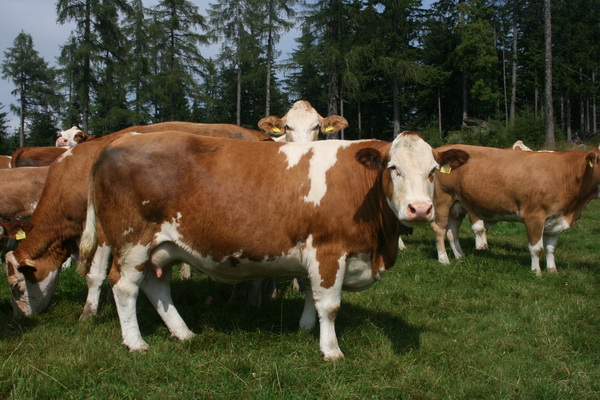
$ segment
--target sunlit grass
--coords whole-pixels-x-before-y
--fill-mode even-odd
[[[63,273],[59,289],[48,311],[32,318],[13,319],[5,275],[0,280],[0,397],[10,399],[230,399],[235,398],[284,399],[595,399],[600,397],[600,202],[592,202],[576,227],[560,236],[556,256],[559,274],[537,277],[531,272],[524,227],[519,224],[499,223],[489,233],[490,250],[476,252],[470,228],[464,223],[460,238],[466,257],[447,266],[438,264],[432,234],[428,227],[418,227],[413,235],[404,239],[409,249],[399,254],[397,263],[374,288],[358,293],[345,293],[336,326],[340,345],[346,356],[342,362],[323,363],[318,351],[318,334],[298,331],[297,327],[303,304],[302,296],[288,289],[290,281],[280,281],[281,297],[266,301],[260,311],[228,302],[231,288],[195,272],[191,281],[173,281],[173,294],[180,313],[197,336],[183,344],[170,338],[170,333],[142,295],[137,307],[142,333],[152,348],[145,354],[130,354],[122,347],[118,318],[112,301],[103,296],[100,315],[84,323],[77,321],[85,299],[85,282],[71,270]]]

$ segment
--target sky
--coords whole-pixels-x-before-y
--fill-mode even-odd
[[[15,38],[22,31],[32,36],[34,48],[50,66],[56,66],[56,59],[60,52],[60,48],[67,40],[74,27],[73,23],[61,25],[57,22],[56,5],[56,0],[0,0],[0,60],[4,60],[6,51],[13,46]],[[18,116],[9,111],[9,104],[17,104],[16,99],[11,93],[14,89],[12,82],[0,78],[0,103],[5,107],[1,110],[8,113],[11,126],[18,127]],[[287,59],[287,52],[291,52],[296,45],[294,38],[297,31],[291,31],[280,42],[279,49],[283,49],[283,56]],[[199,8],[201,15],[206,16],[206,10],[211,0],[190,0]],[[147,7],[157,4],[158,0],[145,0],[144,2]]]

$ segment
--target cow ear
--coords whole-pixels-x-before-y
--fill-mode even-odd
[[[344,117],[336,115],[332,115],[322,119],[320,124],[321,132],[325,134],[331,134],[340,131],[348,126],[348,122]]]
[[[588,165],[588,167],[593,168],[598,162],[598,155],[594,152],[589,152],[586,157],[586,161]]]
[[[381,169],[383,166],[383,157],[380,151],[376,149],[372,148],[363,148],[358,151],[355,156],[357,161],[361,164],[370,169]]]
[[[450,149],[443,152],[438,152],[434,151],[434,155],[436,160],[440,166],[447,166],[452,169],[456,169],[464,164],[469,160],[470,156],[467,152],[457,149]]]
[[[267,132],[267,133],[279,136],[285,133],[284,130],[283,121],[279,118],[275,116],[268,116],[260,120],[258,124],[259,128]]]

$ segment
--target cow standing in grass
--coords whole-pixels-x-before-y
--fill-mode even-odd
[[[49,168],[47,180],[43,194],[31,219],[33,227],[25,239],[21,241],[18,248],[6,254],[8,280],[12,290],[13,309],[16,315],[29,315],[43,311],[47,306],[58,282],[61,265],[73,254],[77,254],[77,247],[83,228],[87,204],[87,193],[90,168],[100,151],[111,142],[127,132],[144,133],[165,130],[180,130],[208,136],[225,136],[244,140],[273,141],[268,135],[262,132],[230,124],[200,124],[181,122],[166,122],[157,124],[131,127],[115,133],[82,143],[65,151]],[[87,277],[88,285],[88,296],[81,318],[84,319],[97,312],[101,286],[106,276],[111,252],[109,246],[102,246],[96,255],[94,265]]]
[[[444,242],[445,235],[454,244],[452,248],[457,259],[464,255],[458,240],[459,226],[467,211],[484,221],[516,221],[525,223],[531,256],[531,268],[537,275],[541,275],[540,258],[545,249],[547,271],[556,272],[554,255],[558,235],[575,224],[590,200],[600,197],[600,170],[599,166],[600,150],[557,152],[532,152],[464,145],[449,145],[440,147],[439,151],[452,148],[463,150],[469,154],[471,160],[459,170],[443,169],[436,173],[434,202],[437,210],[435,221],[432,225],[435,235],[439,262],[449,264]]]
[[[136,304],[139,288],[144,291],[175,338],[183,340],[193,335],[175,308],[170,293],[171,265],[183,261],[222,281],[231,282],[277,275],[308,275],[310,284],[300,325],[302,329],[314,329],[318,317],[320,325],[320,349],[325,361],[343,358],[335,333],[334,322],[340,307],[341,289],[360,290],[370,287],[396,260],[400,222],[410,225],[431,221],[434,215],[432,200],[433,174],[440,164],[457,168],[467,160],[466,152],[450,149],[442,153],[432,149],[417,133],[403,132],[392,143],[377,141],[324,141],[309,143],[261,143],[195,136],[183,133],[167,134],[127,135],[112,143],[102,152],[92,170],[87,221],[80,248],[82,269],[89,265],[96,247],[97,230],[103,231],[114,253],[113,267],[120,275],[112,283],[125,346],[132,351],[146,350],[148,346],[141,336],[137,323]]]

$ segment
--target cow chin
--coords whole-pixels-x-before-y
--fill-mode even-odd
[[[47,276],[44,280],[37,282],[32,282],[27,279],[23,273],[14,266],[18,265],[12,253],[7,253],[6,260],[6,265],[9,285],[11,290],[13,312],[16,317],[28,316],[44,311],[48,305],[52,294],[57,286],[59,279],[59,270],[54,271]]]

